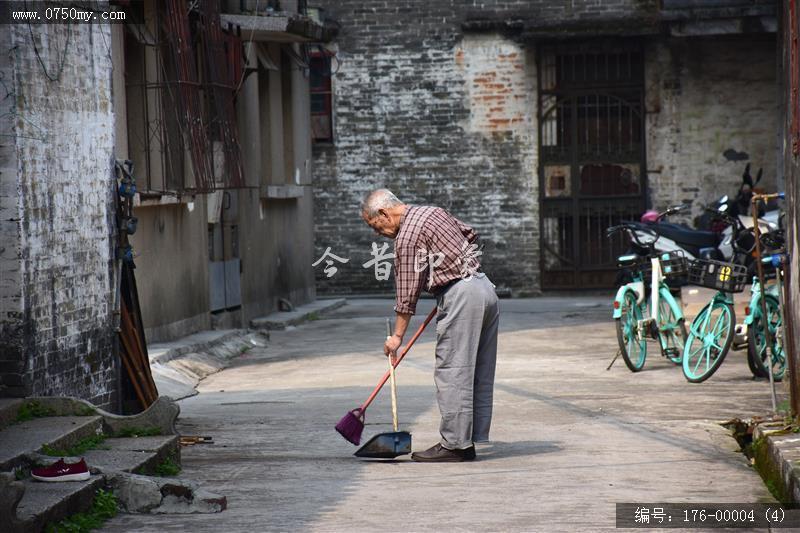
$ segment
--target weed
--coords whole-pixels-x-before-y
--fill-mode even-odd
[[[80,407],[76,408],[74,412],[75,416],[92,416],[98,413],[95,408],[85,405],[81,405]]]
[[[155,467],[154,471],[155,475],[163,477],[168,477],[178,475],[181,471],[181,467],[174,459],[173,455],[167,457],[159,464]]]
[[[97,435],[93,435],[82,439],[72,446],[68,448],[58,449],[46,444],[42,446],[42,453],[49,456],[58,457],[77,457],[83,455],[87,450],[100,448],[105,439],[105,435],[99,434]]]
[[[30,478],[30,469],[25,467],[19,467],[14,470],[14,475],[16,480],[21,481]]]
[[[776,408],[778,413],[788,416],[790,413],[790,403],[788,399],[779,402]]]
[[[313,311],[306,316],[307,321],[316,321],[320,319],[319,313],[317,311]]]
[[[754,462],[755,469],[759,472],[767,488],[776,500],[786,503],[791,502],[791,493],[783,486],[780,468],[774,464],[769,456],[769,448],[766,436],[761,438],[754,440],[750,448]]]
[[[163,434],[162,433],[161,429],[157,427],[131,427],[120,430],[113,437],[122,438],[156,436]]]
[[[16,422],[23,422],[31,420],[35,418],[40,418],[54,416],[56,414],[54,410],[41,404],[36,401],[25,401],[20,407],[16,418]]]
[[[76,513],[55,524],[50,524],[44,529],[48,533],[85,533],[102,527],[103,523],[117,515],[118,507],[118,503],[116,497],[111,493],[100,489],[97,492],[90,509],[83,513]]]

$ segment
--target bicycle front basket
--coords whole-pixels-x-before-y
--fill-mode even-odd
[[[688,280],[690,284],[704,287],[724,292],[733,293],[742,292],[748,281],[747,269],[745,266],[712,260],[702,259],[696,259],[690,264]]]
[[[682,250],[676,250],[660,254],[658,254],[662,272],[665,278],[681,278],[686,277],[688,270],[688,265],[687,260]]]

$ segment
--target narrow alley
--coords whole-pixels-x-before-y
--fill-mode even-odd
[[[393,461],[364,461],[351,456],[355,449],[332,429],[341,416],[364,400],[386,367],[381,347],[391,300],[355,299],[329,315],[287,331],[273,332],[269,346],[248,351],[229,368],[201,382],[200,395],[181,401],[180,432],[214,437],[214,445],[194,445],[183,450],[183,474],[228,497],[228,510],[216,515],[121,515],[109,522],[105,531],[374,531],[386,528],[409,531],[447,530],[590,531],[614,529],[616,502],[764,502],[775,501],[721,422],[733,417],[763,414],[769,410],[768,383],[752,380],[743,352],[732,352],[712,380],[690,385],[677,367],[658,355],[648,359],[644,370],[633,375],[619,359],[609,372],[605,370],[617,348],[607,296],[503,300],[492,442],[477,447],[477,462],[449,464],[412,463],[406,456]],[[398,369],[399,425],[413,434],[414,449],[424,449],[438,440],[438,418],[432,377],[434,328],[432,324]],[[387,386],[367,412],[364,439],[392,428]],[[422,303],[411,327],[415,329],[430,308],[431,299]]]

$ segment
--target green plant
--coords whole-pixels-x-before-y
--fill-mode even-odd
[[[25,401],[20,407],[17,414],[16,422],[23,422],[37,418],[47,417],[56,415],[55,411],[52,409],[43,405],[36,401]]]
[[[25,467],[21,467],[14,469],[14,475],[16,480],[21,481],[30,477],[30,469]]]
[[[162,433],[161,429],[157,427],[128,427],[130,428],[125,428],[115,433],[114,437],[121,438],[139,437],[156,436],[161,435]]]
[[[97,492],[90,509],[83,513],[76,513],[55,524],[50,524],[44,529],[48,533],[84,533],[102,527],[103,523],[117,515],[118,505],[116,497],[111,493],[100,489]]]
[[[75,416],[92,416],[98,413],[97,412],[96,409],[86,405],[82,405],[75,409],[74,412]]]
[[[49,456],[58,457],[77,457],[92,449],[100,448],[106,437],[102,433],[84,438],[80,440],[72,446],[62,449],[53,447],[47,444],[42,445],[42,453]]]
[[[769,445],[766,437],[762,437],[753,441],[748,451],[750,452],[753,459],[754,466],[761,476],[766,486],[775,499],[784,503],[790,503],[792,500],[791,492],[785,487],[782,481],[782,474],[779,467],[772,460],[769,455]]]
[[[181,467],[175,460],[174,455],[170,455],[155,467],[154,471],[155,475],[163,477],[167,477],[174,476],[180,473]]]

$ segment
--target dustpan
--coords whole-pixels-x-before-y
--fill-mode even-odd
[[[391,388],[392,414],[394,431],[375,435],[371,439],[355,452],[354,456],[363,458],[392,459],[405,454],[411,453],[411,447],[412,441],[410,432],[404,431],[398,431],[397,400],[395,374],[395,368],[391,357],[387,357],[389,364],[389,368]],[[387,336],[391,335],[390,323],[387,318]]]
[[[353,454],[357,457],[366,458],[392,459],[402,455],[411,453],[411,448],[412,442],[410,433],[405,431],[396,431],[394,432],[378,434],[374,436],[358,450]]]

